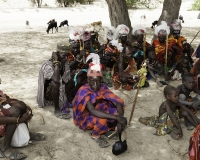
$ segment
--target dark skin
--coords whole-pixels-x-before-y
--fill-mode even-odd
[[[54,72],[51,78],[52,80],[49,86],[49,88],[53,91],[51,92],[53,99],[53,100],[55,107],[55,112],[53,113],[60,112],[59,105],[59,93],[60,81],[60,77],[62,73],[59,67],[60,66],[56,64],[54,68]],[[67,53],[65,52],[53,52],[52,55],[52,59],[53,59],[60,62],[63,67],[64,65],[67,60]]]
[[[76,56],[80,54],[80,43],[72,43],[74,44],[70,44],[72,54],[76,57]]]
[[[155,81],[157,81],[157,79],[154,73],[155,72],[159,73],[160,75],[164,74],[164,69],[163,65],[158,62],[155,62],[155,59],[156,55],[154,50],[150,51],[149,50],[148,54],[147,69],[148,71]],[[156,63],[154,66],[153,63]]]
[[[128,83],[128,79],[133,79],[133,76],[130,75],[124,72],[124,65],[125,61],[128,62],[132,59],[132,52],[131,47],[126,47],[123,54],[119,55],[118,59],[117,66],[119,73],[120,77],[120,81],[124,84]]]
[[[96,32],[93,34],[91,34],[91,38],[90,39],[91,43],[91,47],[92,45],[95,50],[99,50],[101,47],[100,43],[98,41],[98,33]]]
[[[3,151],[6,157],[9,157],[13,152],[17,152],[11,147],[11,141],[14,133],[17,126],[17,120],[19,124],[20,123],[26,123],[33,117],[31,109],[25,105],[25,103],[21,101],[16,101],[12,103],[10,103],[10,107],[11,106],[8,110],[9,111],[11,116],[9,117],[4,116],[0,116],[0,124],[6,124],[6,130],[5,134],[4,139],[1,150]],[[18,159],[23,157],[26,156],[22,153],[17,153],[17,157]],[[0,106],[1,110],[3,107],[1,104]],[[14,157],[11,157],[11,159],[13,158],[14,160]],[[19,119],[18,121],[18,117],[20,117]]]
[[[123,118],[124,113],[123,109],[120,103],[111,102],[116,106],[117,110],[117,111],[119,115],[115,115],[109,114],[99,110],[95,109],[94,106],[90,100],[89,100],[86,105],[87,109],[90,113],[93,116],[105,119],[112,119],[116,121],[117,123],[117,127],[120,134],[124,129],[127,124],[127,120],[124,116]],[[94,92],[98,92],[101,86],[102,81],[102,77],[98,76],[94,76],[92,77],[88,77],[88,83],[90,87]]]
[[[127,40],[128,39],[127,35],[121,35],[119,38],[119,39],[122,44],[122,46],[126,46]]]
[[[187,99],[189,98],[190,94],[192,91],[198,94],[199,96],[200,94],[200,90],[198,90],[195,86],[194,78],[192,77],[186,77],[186,79],[181,82],[184,84],[179,85],[177,88],[179,92],[179,94],[183,94],[184,96],[185,97],[180,97],[179,100],[182,104],[191,106],[192,107],[195,109],[200,105],[200,100],[196,100],[191,102],[188,102]]]
[[[174,125],[177,128],[170,133],[170,134],[172,138],[177,140],[183,136],[182,129],[178,122],[177,123],[177,119],[174,115],[174,113],[177,109],[177,107],[180,107],[182,109],[179,112],[179,116],[180,118],[184,117],[189,121],[196,127],[200,124],[200,119],[199,119],[186,107],[178,101],[179,90],[172,90],[171,93],[172,94],[166,95],[166,101],[162,103],[159,109],[159,117],[165,113],[167,112]]]
[[[177,71],[182,74],[187,73],[190,71],[189,62],[189,60],[185,59],[183,59],[181,60],[175,64],[175,65],[172,71],[170,72],[169,73],[169,77],[167,79],[169,80],[174,74],[175,70],[179,70]]]

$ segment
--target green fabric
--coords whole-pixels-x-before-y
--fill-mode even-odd
[[[169,134],[173,129],[174,131],[174,125],[169,116],[166,111],[166,113],[165,113],[159,117],[158,116],[144,117],[145,118],[141,117],[137,120],[141,123],[151,127],[155,127],[156,129],[156,135],[164,135]],[[176,110],[174,113],[174,115],[177,119],[178,123],[180,121],[179,116],[179,110]]]
[[[167,112],[165,113],[161,116],[160,116],[158,121],[154,127],[156,128],[156,135],[164,135],[169,134],[173,129],[174,131],[174,125],[169,116],[167,113]],[[174,115],[177,119],[177,121],[180,121],[179,116],[179,110],[176,110],[174,113]]]

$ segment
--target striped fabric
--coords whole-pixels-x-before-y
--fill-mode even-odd
[[[107,124],[108,123],[112,123],[115,121],[111,119],[104,119],[92,116],[88,111],[86,108],[86,105],[89,100],[94,104],[96,100],[101,99],[102,101],[101,103],[97,103],[94,107],[96,108],[94,109],[100,110],[106,113],[117,115],[117,111],[116,107],[110,102],[116,102],[121,104],[124,110],[124,101],[109,90],[107,86],[104,84],[102,84],[100,89],[98,92],[94,92],[90,87],[88,84],[84,84],[78,91],[72,103],[73,107],[73,120],[75,125],[79,126],[79,128],[83,130],[92,129],[92,136],[98,137],[100,135],[106,132],[110,129]]]

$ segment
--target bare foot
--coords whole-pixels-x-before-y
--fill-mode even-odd
[[[0,158],[9,158],[11,160],[21,160],[27,157],[26,155],[20,152],[15,151],[13,148],[7,148],[9,149],[4,150],[6,149],[0,149]]]

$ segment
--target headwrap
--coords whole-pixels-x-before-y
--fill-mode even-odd
[[[91,33],[94,32],[94,27],[89,24],[88,24],[84,26],[83,40],[84,41],[90,40],[91,36]]]
[[[105,39],[112,40],[114,39],[116,35],[116,31],[115,27],[111,26],[109,27],[107,27],[103,30],[105,30]]]
[[[122,36],[127,36],[128,35],[130,30],[126,25],[122,24],[118,25],[118,27],[116,29],[116,39],[117,39]]]
[[[70,49],[69,44],[65,42],[60,42],[58,43],[57,44],[57,51],[62,52],[67,52],[68,53]]]
[[[99,76],[103,77],[102,70],[102,65],[100,64],[100,60],[99,55],[94,53],[90,53],[87,58],[86,61],[86,62],[91,59],[92,59],[92,61],[89,65],[89,68],[87,74],[88,77],[95,76]]]
[[[177,19],[175,19],[171,24],[170,26],[174,34],[180,34],[180,32],[182,28],[181,24],[181,20]]]
[[[169,35],[170,31],[170,29],[166,22],[165,21],[161,21],[161,24],[155,28],[155,35],[160,36],[164,36]]]
[[[72,44],[76,43],[80,43],[81,37],[82,36],[84,32],[84,28],[81,26],[78,26],[74,27],[70,27],[69,38],[69,43]]]
[[[117,40],[113,40],[109,42],[110,45],[111,43],[111,45],[116,47],[118,51],[118,52],[122,52],[123,50],[122,44],[117,42],[119,41]]]
[[[132,33],[134,36],[140,35],[146,33],[146,28],[141,25],[137,25],[133,28]]]

